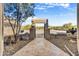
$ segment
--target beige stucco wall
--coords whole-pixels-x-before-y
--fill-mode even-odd
[[[3,48],[2,50],[3,46],[2,41],[3,43],[2,38],[2,10],[3,12],[2,8],[3,10],[2,5],[0,2],[0,55],[2,55]]]

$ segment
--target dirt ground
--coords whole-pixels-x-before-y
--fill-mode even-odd
[[[33,40],[28,40],[22,41],[24,40],[20,41],[17,41],[17,43],[12,45],[13,44],[6,46],[4,46],[4,50],[3,55],[6,56],[10,56],[14,54],[16,52],[27,44],[31,41]]]
[[[28,44],[21,49],[12,56],[68,56],[70,55],[66,53],[62,50],[56,46],[54,45],[50,42],[44,38],[42,37],[41,39],[40,37],[38,38],[38,36],[41,36],[39,33],[37,37],[37,38],[36,38]]]
[[[49,41],[64,51],[69,54],[65,47],[65,43],[69,49],[76,55],[77,55],[77,42],[75,40],[75,43],[73,43],[71,42],[72,38],[70,41],[66,35],[60,35],[54,36],[56,35],[51,34],[51,39],[47,40]],[[33,40],[28,40],[26,41],[19,41],[15,44],[7,46],[4,46],[4,51],[3,55],[6,56],[10,56],[14,54],[16,52],[27,44],[31,41]],[[37,33],[41,33],[43,31],[38,32],[37,30]]]
[[[64,51],[68,53],[67,49],[65,47],[66,44],[67,46],[72,52],[73,53],[76,55],[77,55],[77,42],[75,40],[75,43],[72,43],[71,40],[73,39],[68,39],[66,35],[61,35],[55,36],[51,34],[51,39],[47,41],[49,41]]]

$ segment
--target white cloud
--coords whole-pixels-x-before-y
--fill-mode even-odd
[[[35,9],[43,10],[48,8],[57,7],[55,6],[66,8],[67,8],[71,5],[68,3],[46,3],[43,5],[41,4],[36,6]]]
[[[70,4],[66,3],[62,4],[59,5],[65,8],[68,8]]]
[[[47,8],[41,7],[35,7],[35,9],[43,10]]]
[[[46,5],[55,7],[56,6],[60,6],[66,8],[70,6],[70,4],[68,3],[46,3]]]
[[[49,5],[48,8],[55,7],[53,5]]]
[[[29,17],[24,21],[26,22],[23,22],[21,26],[25,26],[31,24],[32,19],[39,18],[37,17]]]

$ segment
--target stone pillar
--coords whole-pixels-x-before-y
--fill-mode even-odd
[[[3,48],[3,40],[2,36],[3,32],[2,34],[3,30],[3,26],[2,28],[3,24],[2,26],[3,20],[3,6],[2,5],[4,4],[0,3],[0,55],[2,55],[3,51],[2,52]]]
[[[33,40],[36,36],[36,30],[35,26],[32,26],[30,29],[30,39]]]
[[[77,43],[78,55],[79,53],[79,3],[77,3]]]
[[[47,19],[44,25],[44,38],[46,38],[46,29],[48,29],[48,19]]]
[[[44,38],[49,39],[50,39],[50,29],[48,27],[48,19],[47,19],[45,24],[44,25]]]
[[[47,19],[44,25],[44,29],[48,29],[48,19]]]
[[[50,28],[46,29],[45,33],[46,31],[45,35],[45,38],[49,40],[50,38],[50,29],[48,29]]]

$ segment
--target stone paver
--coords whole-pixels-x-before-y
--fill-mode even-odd
[[[68,54],[63,51],[48,41],[46,39],[42,38],[37,38],[35,39],[28,44],[17,52],[12,56],[68,56]]]

